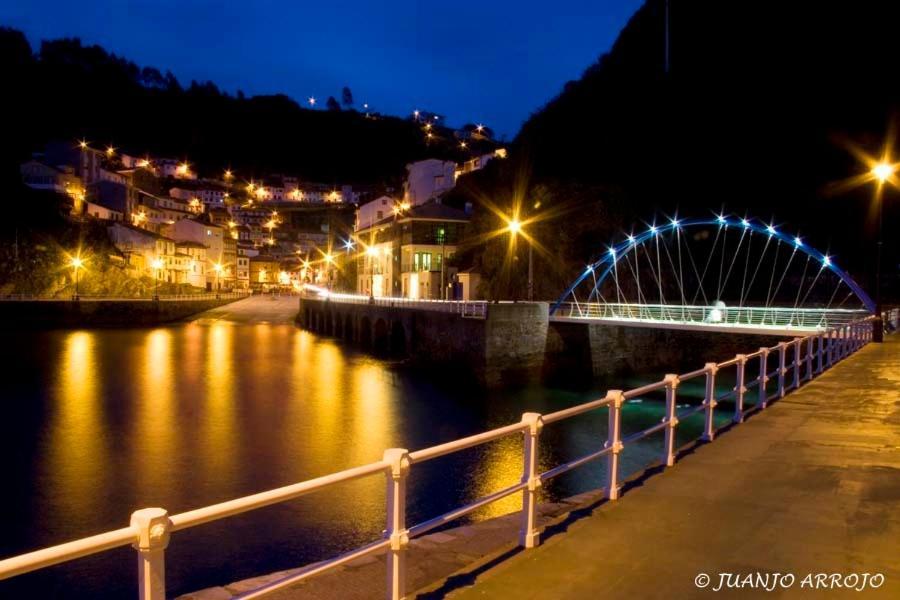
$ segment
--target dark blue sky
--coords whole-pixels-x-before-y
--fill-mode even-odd
[[[249,95],[282,92],[300,101],[313,94],[323,102],[330,94],[338,98],[344,84],[352,88],[357,104],[368,102],[373,109],[392,114],[406,114],[416,108],[444,113],[451,125],[481,121],[512,137],[525,119],[611,46],[620,30],[642,2],[638,0],[578,0],[558,3],[532,0],[508,0],[472,2],[435,2],[351,0],[278,2],[262,0],[251,2],[193,0],[113,1],[32,0],[0,3],[0,24],[24,30],[35,48],[41,39],[74,35],[144,65],[170,70],[183,82],[211,80],[230,93],[240,89]]]

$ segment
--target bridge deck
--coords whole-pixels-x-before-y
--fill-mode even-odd
[[[798,578],[792,589],[772,592],[773,597],[804,597],[817,594],[799,586],[806,573],[884,573],[883,587],[861,593],[844,590],[822,591],[828,597],[900,598],[900,386],[900,335],[893,335],[882,345],[871,344],[827,373],[709,445],[699,447],[667,472],[647,479],[630,489],[618,502],[598,505],[591,515],[571,522],[564,533],[546,535],[543,546],[521,553],[482,572],[473,586],[455,591],[452,598],[679,598],[712,597],[720,573],[794,573]],[[708,590],[698,590],[693,582],[699,573],[708,573],[713,579]],[[728,597],[757,597],[761,590],[729,590]]]

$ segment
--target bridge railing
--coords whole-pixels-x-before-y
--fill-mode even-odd
[[[585,303],[570,302],[561,304],[555,313],[556,317],[634,321],[656,321],[716,325],[725,325],[811,329],[825,329],[844,325],[870,314],[864,310],[832,308],[797,308],[742,306],[737,307],[663,304],[610,303],[598,302]]]
[[[705,413],[702,440],[712,442],[716,436],[715,413],[721,401],[733,401],[732,421],[739,424],[749,413],[760,410],[852,354],[872,340],[872,318],[867,318],[744,354],[683,374],[667,374],[663,379],[629,391],[611,390],[603,398],[547,414],[525,413],[519,422],[413,452],[398,448],[387,449],[379,461],[294,484],[170,516],[163,508],[147,508],[135,511],[127,527],[21,555],[0,561],[0,580],[130,544],[138,555],[139,597],[143,600],[165,599],[165,552],[171,533],[318,492],[331,491],[335,485],[369,476],[383,476],[386,483],[386,528],[383,537],[334,558],[308,566],[285,577],[242,594],[240,598],[257,598],[362,557],[381,551],[387,552],[387,598],[398,600],[406,595],[406,565],[409,540],[508,496],[522,493],[519,544],[528,549],[540,543],[540,529],[537,522],[538,493],[542,485],[555,477],[604,457],[606,461],[605,496],[611,501],[619,498],[623,484],[618,457],[625,447],[657,433],[664,434],[659,461],[668,468],[676,464],[676,430],[680,421],[694,414]],[[442,515],[417,524],[409,524],[406,517],[407,485],[419,465],[426,461],[514,435],[522,435],[524,463],[520,481]],[[542,428],[601,409],[608,410],[606,442],[592,452],[543,472],[539,470],[538,451]],[[622,432],[622,410],[625,400],[659,392],[665,393],[665,413],[659,423],[637,432]],[[701,405],[678,410],[677,395],[680,383],[694,378],[705,378],[705,395]],[[734,369],[734,386],[724,394],[716,391],[716,377],[726,369]],[[896,323],[900,315],[896,311],[885,315],[885,320]],[[748,376],[748,365],[752,376],[754,363],[757,377]],[[744,404],[755,396],[753,407]]]
[[[375,297],[365,295],[331,292],[320,288],[304,289],[303,295],[309,298],[331,302],[370,305],[397,308],[409,308],[439,312],[458,314],[464,317],[477,318],[485,318],[487,311],[487,301],[467,301],[445,300],[415,299],[383,296]]]

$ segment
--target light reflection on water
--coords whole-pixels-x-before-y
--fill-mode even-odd
[[[379,459],[386,447],[422,448],[519,420],[523,411],[549,412],[597,397],[601,390],[578,392],[539,387],[497,393],[441,384],[287,325],[241,325],[215,321],[152,329],[13,333],[0,363],[0,392],[7,418],[0,422],[0,441],[5,455],[17,458],[3,467],[9,493],[4,497],[2,552],[5,556],[126,525],[132,509],[160,505],[174,513],[315,477]],[[377,538],[384,527],[384,480],[372,477],[288,503],[174,535],[167,558],[169,592],[175,594],[318,560]],[[413,467],[410,483],[410,525],[515,483],[522,476],[522,437],[512,437]],[[134,585],[132,550],[124,551],[0,583],[0,596],[119,597],[130,593]],[[568,423],[555,423],[543,431],[540,463],[545,469],[603,446],[607,413],[598,411]],[[544,489],[545,498],[557,498],[603,485],[603,464],[599,462],[562,477]],[[625,405],[625,433],[657,422],[662,414],[658,401]],[[633,471],[657,456],[662,441],[653,439],[623,455],[624,471]],[[474,518],[488,518],[520,509],[521,497],[515,494],[482,510]],[[697,436],[700,421],[684,426],[683,436]]]

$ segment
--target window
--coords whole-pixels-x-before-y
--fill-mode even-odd
[[[376,219],[380,221],[383,217],[383,211],[377,211]]]
[[[431,271],[431,253],[425,252],[418,252],[414,254],[414,271]]]

